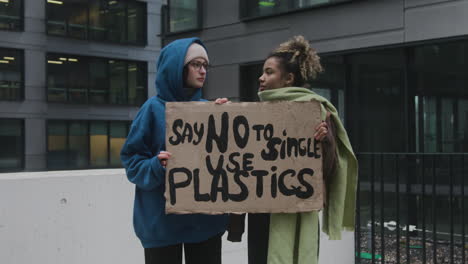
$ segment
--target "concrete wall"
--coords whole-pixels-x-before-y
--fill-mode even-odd
[[[123,169],[10,173],[0,174],[0,262],[15,264],[78,264],[89,263],[112,264],[144,264],[143,250],[133,231],[132,222],[132,215],[134,186],[127,181]],[[345,233],[343,241],[327,241],[323,234],[321,241],[320,264],[338,263],[343,264],[354,264],[354,233]],[[247,253],[246,234],[244,234],[242,243],[233,243],[223,240],[223,264],[247,264]]]
[[[2,263],[26,264],[31,263],[44,264],[121,263],[143,263],[143,252],[140,245],[133,232],[132,223],[133,189],[126,179],[122,169],[112,170],[67,171],[0,174],[0,259]]]
[[[262,61],[272,49],[282,42],[295,35],[301,34],[311,41],[313,45],[320,53],[339,52],[371,47],[404,43],[464,35],[468,35],[468,27],[464,26],[468,23],[468,0],[391,0],[385,1],[361,0],[323,8],[311,9],[284,15],[241,22],[239,18],[239,0],[205,0],[203,7],[203,31],[184,34],[177,34],[166,39],[165,43],[176,38],[191,36],[200,36],[208,48],[210,59],[214,67],[210,73],[205,93],[206,97],[213,98],[224,96],[235,98],[239,97],[239,65],[244,63]]]
[[[152,97],[155,93],[154,85],[155,73],[155,62],[160,50],[160,18],[161,0],[147,0],[148,20],[147,33],[148,45],[143,47],[137,46],[103,43],[50,36],[46,36],[45,14],[46,0],[24,0],[24,32],[16,32],[0,31],[0,47],[24,50],[25,70],[25,100],[16,102],[1,101],[0,106],[0,118],[17,118],[25,120],[26,147],[25,152],[25,169],[30,171],[35,170],[42,170],[46,168],[46,119],[52,119],[109,120],[132,120],[137,111],[137,107],[117,106],[101,106],[53,103],[47,104],[46,77],[46,53],[51,52],[142,61],[148,61],[148,95]]]

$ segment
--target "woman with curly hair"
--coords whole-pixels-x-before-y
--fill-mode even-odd
[[[315,139],[322,142],[323,156],[323,172],[325,184],[325,191],[322,230],[333,240],[341,239],[341,229],[354,230],[355,199],[357,175],[357,162],[344,127],[341,122],[336,109],[328,100],[308,89],[310,81],[316,78],[317,74],[323,71],[318,54],[310,46],[309,42],[301,36],[297,36],[281,44],[278,48],[271,52],[264,63],[263,73],[259,78],[259,97],[261,101],[306,101],[315,100],[320,102],[322,107],[322,122],[315,128],[314,135]],[[319,247],[319,226],[318,211],[290,214],[249,214],[249,263],[290,264],[317,263]]]

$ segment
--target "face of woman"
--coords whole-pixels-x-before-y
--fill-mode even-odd
[[[259,91],[269,90],[274,89],[286,87],[291,85],[287,77],[291,77],[290,74],[285,74],[280,67],[278,58],[274,57],[269,57],[265,62],[263,68],[263,74],[259,78]]]
[[[187,76],[186,85],[190,88],[202,88],[204,84],[206,77],[207,70],[208,64],[206,60],[202,58],[195,58],[187,64]]]

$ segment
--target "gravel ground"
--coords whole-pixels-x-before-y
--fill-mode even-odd
[[[437,240],[436,249],[436,261],[434,261],[433,243],[432,239],[426,238],[426,262],[423,262],[423,243],[421,238],[416,237],[410,239],[409,263],[414,264],[424,263],[427,264],[439,263],[440,264],[451,263],[450,250],[450,240]],[[385,254],[384,259],[384,263],[392,264],[393,263],[407,263],[407,240],[405,234],[401,234],[399,243],[397,242],[396,235],[386,234],[384,240],[385,245],[384,250]],[[455,242],[454,249],[453,264],[468,264],[468,239],[463,247],[459,240]],[[371,253],[370,238],[369,234],[366,232],[361,232],[361,252]],[[375,239],[375,254],[381,254],[381,240],[380,236],[376,234]],[[361,258],[361,263],[365,264],[373,262],[369,259]],[[398,244],[399,244],[400,254],[400,261],[397,260],[397,252]],[[465,249],[465,262],[462,258],[462,250]],[[376,259],[374,263],[382,263],[382,259]],[[363,254],[371,256],[372,255],[371,254]]]

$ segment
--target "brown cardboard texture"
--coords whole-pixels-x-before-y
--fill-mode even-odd
[[[166,169],[166,213],[188,214],[193,213],[216,214],[232,212],[253,212],[290,213],[320,210],[323,206],[322,152],[321,143],[314,140],[315,127],[321,122],[321,107],[319,102],[283,102],[243,103],[229,103],[218,105],[212,102],[200,102],[166,103],[166,149],[173,154]]]

